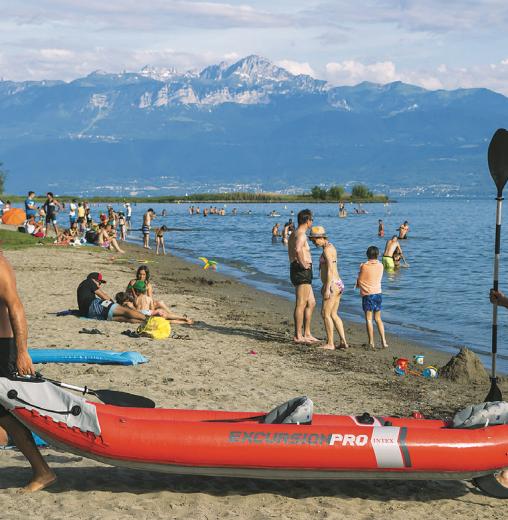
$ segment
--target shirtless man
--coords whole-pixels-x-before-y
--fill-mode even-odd
[[[409,231],[408,221],[405,221],[399,228],[399,237],[398,235],[399,240],[402,239],[407,239],[407,234]]]
[[[279,228],[279,224],[277,222],[272,228],[272,238],[277,238],[280,234]]]
[[[387,241],[383,255],[382,259],[382,263],[384,267],[387,271],[392,271],[395,269],[395,265],[393,257],[394,253],[398,253],[404,259],[402,250],[398,241],[398,237],[394,234],[391,239]]]
[[[291,218],[289,220],[284,226],[282,234],[282,240],[284,244],[287,244],[290,235],[293,230],[293,222]]]
[[[143,216],[143,222],[142,229],[144,244],[144,248],[150,249],[149,243],[151,222],[155,216],[155,211],[150,207]]]
[[[24,309],[17,292],[14,272],[8,261],[0,253],[0,376],[10,378],[16,372],[21,376],[36,375],[27,347],[28,330]],[[37,447],[29,430],[4,408],[0,405],[0,427],[5,429],[16,445],[31,464],[33,473],[32,480],[22,489],[27,492],[32,492],[40,490],[55,482],[56,477],[43,458]]]
[[[294,314],[295,333],[294,338],[294,342],[299,343],[314,343],[320,341],[312,336],[310,328],[312,315],[316,303],[312,287],[312,259],[306,233],[312,227],[313,219],[311,211],[306,208],[298,213],[298,228],[289,236],[288,243],[288,253],[290,265],[290,278],[292,283],[295,287],[296,299]]]

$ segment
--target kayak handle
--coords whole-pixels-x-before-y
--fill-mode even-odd
[[[31,407],[51,413],[62,415],[70,415],[77,416],[81,414],[81,407],[75,404],[70,410],[64,411],[57,411],[44,408],[28,402],[19,397],[18,392],[14,389],[8,390],[7,396],[9,399],[14,400]]]

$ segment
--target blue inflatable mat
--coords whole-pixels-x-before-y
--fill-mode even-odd
[[[134,365],[147,362],[149,360],[137,352],[114,352],[106,350],[65,349],[29,349],[29,353],[32,359],[33,363],[79,363],[102,364]]]

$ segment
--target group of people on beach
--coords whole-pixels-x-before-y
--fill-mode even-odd
[[[86,201],[79,201],[75,199],[68,203],[69,215],[69,226],[62,229],[58,228],[57,218],[59,213],[65,209],[65,203],[58,200],[52,192],[47,192],[45,202],[38,207],[35,200],[35,192],[29,190],[25,205],[26,220],[23,227],[27,233],[39,238],[47,236],[52,226],[56,245],[81,245],[86,243],[99,246],[120,254],[125,253],[118,243],[127,240],[128,232],[132,230],[132,207],[130,202],[125,202],[121,211],[115,211],[112,205],[108,205],[106,212],[100,212],[97,221],[93,218],[91,205]],[[143,214],[143,221],[141,230],[143,237],[143,246],[147,249],[151,249],[150,242],[150,236],[153,220],[156,215],[152,207]],[[155,228],[155,234],[156,254],[166,254],[164,233],[169,229],[164,225]]]
[[[134,323],[144,323],[149,316],[161,317],[175,323],[193,325],[193,319],[173,313],[163,301],[154,299],[153,294],[153,286],[150,280],[150,272],[148,266],[142,265],[137,268],[135,279],[130,280],[125,290],[117,293],[114,299],[104,290],[105,280],[100,272],[92,272],[80,283],[77,289],[77,299],[80,316],[93,319]]]
[[[319,261],[319,269],[321,281],[322,306],[321,313],[326,333],[326,342],[318,347],[328,350],[347,349],[348,345],[342,320],[337,313],[345,286],[339,274],[337,250],[331,242],[323,226],[315,225],[311,210],[305,209],[298,213],[296,230],[288,237],[288,252],[291,282],[295,288],[296,298],[294,313],[294,343],[316,344],[320,341],[311,334],[311,321],[316,302],[312,287],[313,273],[312,258],[308,238],[317,247],[323,249]],[[381,282],[384,269],[383,264],[378,261],[379,251],[375,245],[367,248],[367,261],[361,264],[355,286],[360,290],[368,337],[368,346],[375,348],[373,321],[375,321],[380,335],[383,349],[388,347],[385,335],[384,326],[381,318],[382,296]],[[340,342],[337,348],[334,342],[334,330],[339,334]]]

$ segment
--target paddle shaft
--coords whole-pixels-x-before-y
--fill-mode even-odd
[[[494,291],[498,291],[499,285],[499,272],[500,254],[501,232],[502,208],[502,203],[503,199],[502,194],[502,190],[498,190],[497,198],[496,217],[495,246],[494,264],[493,285]],[[498,306],[496,302],[493,305],[492,332],[492,360],[491,379],[494,383],[496,380],[496,368],[497,346],[497,316]]]

